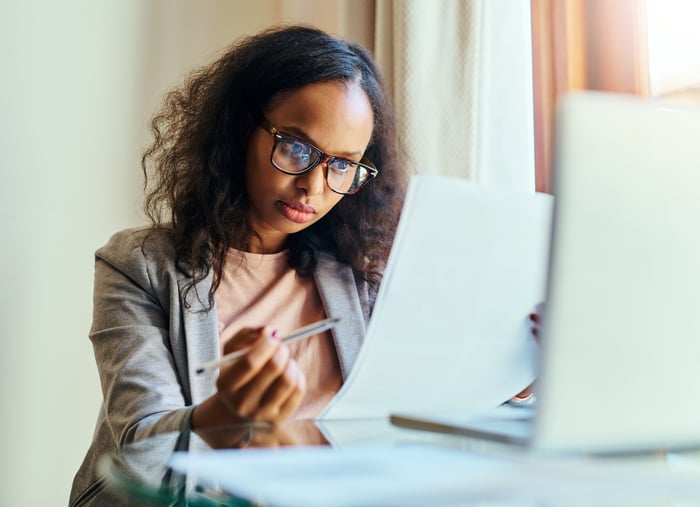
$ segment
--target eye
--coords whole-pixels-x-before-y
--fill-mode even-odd
[[[310,146],[298,140],[291,138],[283,138],[280,143],[280,147],[284,155],[297,162],[302,163],[308,163],[312,156],[313,151]]]
[[[356,164],[350,161],[342,159],[335,159],[332,163],[330,168],[336,173],[341,174],[345,174],[349,171],[351,171],[356,167]]]

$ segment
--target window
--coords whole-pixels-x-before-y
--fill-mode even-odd
[[[651,96],[700,102],[700,31],[697,26],[700,15],[700,2],[693,0],[647,0],[648,54],[650,88]]]

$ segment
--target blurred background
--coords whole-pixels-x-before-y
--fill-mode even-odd
[[[577,88],[595,88],[697,101],[700,43],[689,28],[680,31],[668,15],[674,8],[678,19],[698,19],[687,14],[693,0],[665,0],[673,9],[655,7],[641,0],[442,0],[103,0],[21,1],[0,0],[0,167],[2,310],[0,369],[2,392],[0,503],[7,505],[66,505],[71,481],[90,442],[101,395],[88,334],[91,317],[93,254],[116,230],[145,223],[141,210],[142,184],[140,153],[149,141],[147,123],[166,91],[179,84],[190,69],[206,63],[237,38],[280,23],[304,22],[362,43],[375,52],[395,102],[405,141],[421,137],[421,143],[408,144],[412,170],[442,173],[525,190],[548,190],[553,107],[558,93]],[[601,80],[600,69],[620,69],[607,60],[619,43],[609,37],[604,59],[589,42],[620,29],[602,22],[603,17],[630,28],[632,47],[620,43],[631,63],[627,76]],[[666,42],[681,33],[680,45],[693,49],[672,66],[680,50]]]

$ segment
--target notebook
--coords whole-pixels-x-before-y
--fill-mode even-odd
[[[580,92],[562,99],[558,112],[554,186],[555,200],[547,289],[547,306],[543,313],[541,355],[536,408],[522,411],[502,406],[503,416],[481,421],[470,416],[416,415],[396,413],[391,418],[395,424],[457,433],[521,445],[543,451],[622,452],[700,446],[700,234],[700,109],[664,105],[634,97],[594,92]]]

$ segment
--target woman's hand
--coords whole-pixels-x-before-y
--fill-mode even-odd
[[[531,332],[534,339],[539,345],[540,341],[541,312],[544,310],[544,303],[539,303],[535,308],[535,309],[528,317],[531,323]],[[510,405],[525,405],[533,403],[535,398],[534,387],[534,382],[522,391],[509,400]]]
[[[235,335],[224,345],[224,355],[245,347],[250,347],[245,354],[234,362],[222,367],[217,382],[217,393],[194,409],[192,420],[193,428],[198,429],[229,424],[234,424],[246,421],[279,423],[289,418],[298,408],[304,396],[306,383],[305,376],[298,367],[295,360],[290,358],[289,349],[267,328],[245,328]]]
[[[235,362],[222,368],[217,383],[218,395],[222,402],[234,417],[253,421],[280,422],[291,416],[299,406],[305,391],[305,377],[298,367],[295,360],[291,359],[288,347],[280,343],[278,338],[267,328],[243,329],[224,345],[224,355],[241,348],[241,341],[249,346],[249,351]]]

